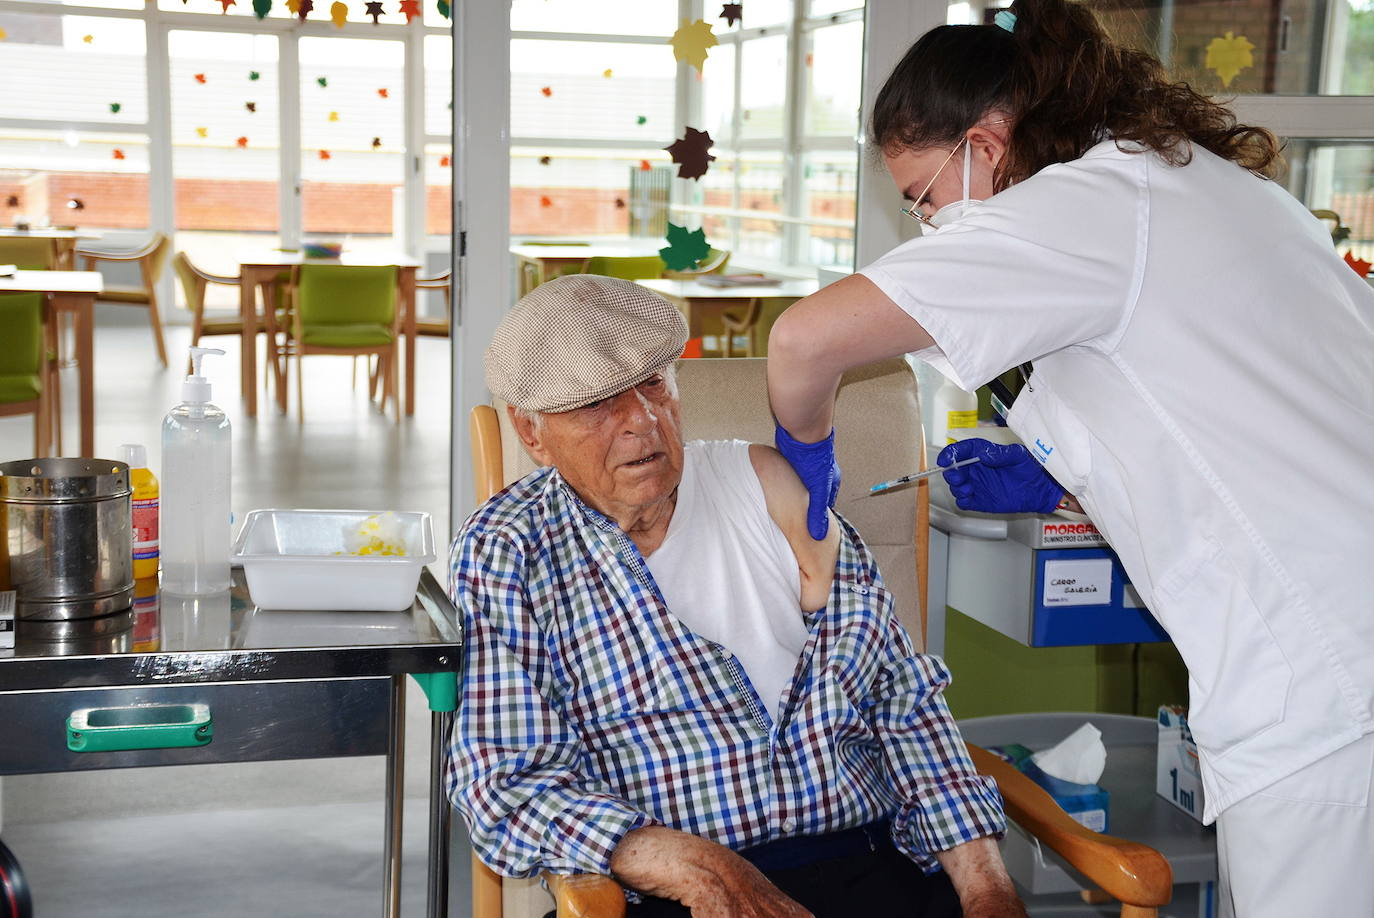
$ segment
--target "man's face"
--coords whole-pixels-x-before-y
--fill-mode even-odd
[[[680,406],[675,387],[665,375],[657,374],[634,387],[590,405],[567,412],[544,414],[542,426],[515,414],[516,428],[535,462],[555,467],[585,502],[617,521],[669,498],[681,480],[683,461]]]

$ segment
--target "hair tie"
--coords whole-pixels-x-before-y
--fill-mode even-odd
[[[997,12],[993,19],[994,24],[1003,29],[1009,33],[1013,33],[1016,25],[1017,19],[1016,15],[1008,9],[1004,9]]]

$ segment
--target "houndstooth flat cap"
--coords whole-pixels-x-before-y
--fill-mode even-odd
[[[657,294],[632,282],[599,275],[567,275],[545,283],[521,299],[499,324],[485,355],[485,377],[491,393],[520,409],[552,413],[569,411],[629,389],[677,360],[687,341],[687,324],[679,310]]]

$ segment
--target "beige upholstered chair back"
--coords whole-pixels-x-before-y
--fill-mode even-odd
[[[835,414],[837,454],[844,477],[835,508],[856,527],[876,557],[887,586],[895,598],[898,614],[919,645],[924,645],[924,617],[919,584],[925,581],[926,512],[916,504],[925,487],[910,487],[874,496],[868,495],[870,485],[918,470],[925,455],[915,377],[906,361],[897,359],[859,369],[846,375],[839,393]],[[767,401],[765,358],[679,360],[677,371],[686,439],[735,438],[771,444],[775,429]],[[503,484],[514,481],[535,469],[510,423],[504,404],[498,404]]]

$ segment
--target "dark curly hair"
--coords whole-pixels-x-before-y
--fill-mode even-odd
[[[1065,0],[1015,0],[1010,10],[1017,16],[1013,32],[994,26],[939,26],[918,39],[894,70],[877,97],[870,125],[870,143],[883,154],[955,143],[991,109],[1006,111],[1015,119],[1007,150],[997,169],[993,186],[999,190],[1028,178],[1052,163],[1073,161],[1104,138],[1137,142],[1176,166],[1190,162],[1194,143],[1259,175],[1271,178],[1283,167],[1278,140],[1263,127],[1238,124],[1232,110],[1179,82],[1171,82],[1156,57],[1113,43],[1085,5]]]

